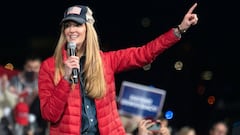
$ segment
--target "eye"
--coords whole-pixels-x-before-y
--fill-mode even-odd
[[[74,25],[74,26],[78,27],[84,25],[82,24],[78,23]]]
[[[67,22],[63,24],[64,28],[64,29],[68,28],[72,26],[75,27],[79,27],[83,25],[84,24],[77,23],[73,23]]]
[[[64,23],[63,25],[64,29],[65,29],[71,26],[71,24],[69,23]]]

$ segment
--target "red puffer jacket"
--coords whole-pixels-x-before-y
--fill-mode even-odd
[[[104,70],[107,86],[107,94],[101,99],[95,100],[97,116],[98,123],[98,127],[101,135],[124,135],[126,134],[118,113],[116,101],[115,84],[114,74],[122,71],[144,66],[145,65],[153,61],[159,54],[172,45],[176,43],[179,39],[174,34],[173,29],[170,29],[169,31],[152,41],[141,47],[133,47],[116,51],[106,52],[100,52],[102,58],[105,71]],[[54,74],[54,60],[52,56],[44,61],[42,63],[39,74],[39,93],[41,111],[42,117],[50,122],[50,135],[80,135],[81,119],[81,109],[82,107],[81,94],[79,91],[79,85],[76,86],[74,90],[70,91],[70,85],[65,79],[61,79],[59,83],[55,86],[53,82]],[[63,55],[66,55],[66,51],[63,51]]]

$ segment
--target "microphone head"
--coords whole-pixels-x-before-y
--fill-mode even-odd
[[[76,43],[74,42],[68,42],[67,47],[69,49],[75,49],[76,47]]]

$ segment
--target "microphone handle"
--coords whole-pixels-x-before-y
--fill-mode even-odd
[[[68,51],[68,55],[71,56],[76,56],[76,43],[72,42],[69,42],[67,45],[68,50],[66,51]],[[72,71],[72,79],[73,83],[76,83],[74,84],[78,83],[78,69],[77,68],[73,68]]]
[[[76,83],[74,84],[78,83],[78,69],[76,68],[75,67],[72,71],[72,77],[73,83]]]

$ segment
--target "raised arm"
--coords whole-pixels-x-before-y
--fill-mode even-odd
[[[193,13],[194,9],[197,7],[197,3],[194,3],[192,6],[185,15],[182,21],[178,26],[179,29],[181,33],[183,33],[187,31],[190,27],[190,26],[195,25],[197,24],[198,20],[197,14]]]

